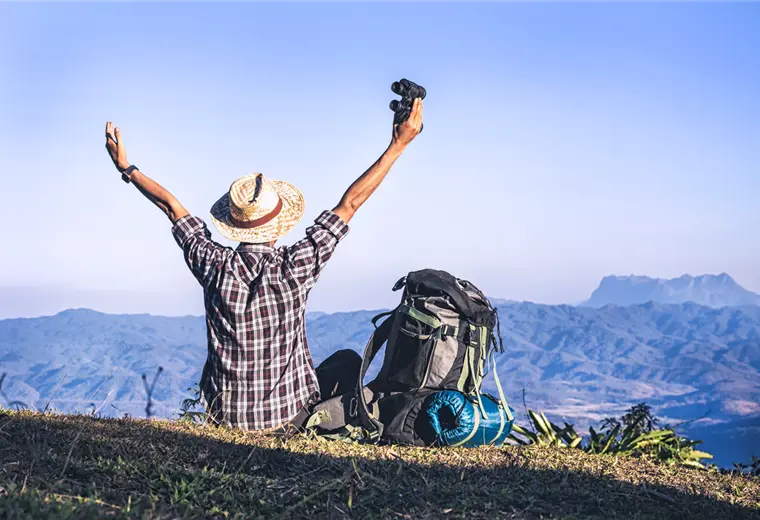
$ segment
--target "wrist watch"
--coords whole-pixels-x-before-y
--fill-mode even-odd
[[[130,178],[132,173],[136,170],[138,170],[138,167],[134,165],[130,165],[129,167],[125,169],[122,173],[122,180],[126,183],[130,183]]]

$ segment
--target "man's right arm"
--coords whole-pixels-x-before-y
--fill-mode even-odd
[[[394,126],[393,138],[389,146],[379,159],[350,186],[343,196],[340,202],[333,210],[345,223],[349,222],[359,208],[379,186],[397,159],[404,151],[410,142],[420,133],[422,126],[422,102],[421,98],[415,98],[410,116],[404,123]]]
[[[188,215],[187,211],[173,195],[161,185],[135,168],[128,180],[133,185],[148,199],[163,211],[169,218],[173,224],[182,218]],[[126,148],[118,127],[115,128],[109,120],[106,124],[106,148],[117,170],[123,174],[130,166],[126,153]]]

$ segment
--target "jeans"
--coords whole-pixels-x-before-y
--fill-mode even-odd
[[[335,352],[321,363],[315,370],[317,377],[320,395],[320,399],[324,400],[353,391],[357,388],[358,379],[363,357],[351,349],[343,349]],[[302,431],[302,427],[310,415],[312,408],[317,402],[310,402],[303,406],[296,416],[287,423],[276,429],[273,433],[288,437]]]

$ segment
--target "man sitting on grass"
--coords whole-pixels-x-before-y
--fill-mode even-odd
[[[173,224],[173,236],[183,251],[187,265],[204,290],[208,346],[208,353],[200,384],[202,404],[213,421],[234,427],[253,430],[278,429],[299,426],[308,414],[309,408],[325,393],[335,391],[332,382],[318,381],[319,369],[315,372],[305,337],[305,310],[307,297],[338,243],[348,232],[348,223],[356,211],[376,189],[407,146],[420,132],[422,124],[422,100],[417,98],[408,121],[394,126],[391,143],[379,159],[350,186],[335,209],[323,211],[306,231],[306,237],[289,247],[274,247],[276,240],[286,234],[301,220],[304,210],[304,196],[288,182],[267,179],[259,173],[239,178],[211,209],[211,219],[221,235],[240,244],[235,250],[214,242],[203,220],[190,214],[173,195],[128,162],[120,130],[106,123],[106,147],[114,164],[126,182],[131,183],[166,214]]]

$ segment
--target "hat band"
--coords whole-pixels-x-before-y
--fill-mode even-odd
[[[282,209],[283,204],[281,198],[278,198],[278,202],[274,209],[269,213],[259,218],[249,221],[241,221],[237,219],[230,212],[231,221],[236,227],[244,229],[249,229],[257,227],[267,223],[271,221],[278,216]]]

